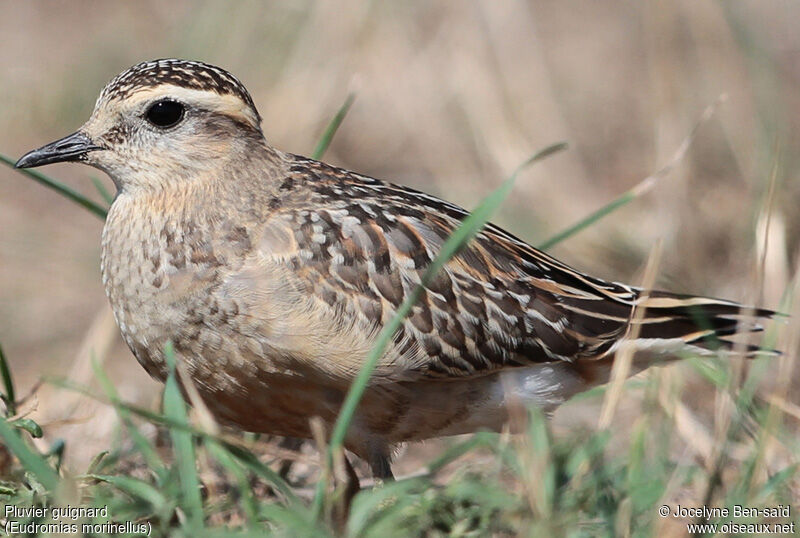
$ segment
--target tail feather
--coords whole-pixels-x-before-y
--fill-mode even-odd
[[[642,321],[639,332],[639,337],[646,338],[671,338],[692,337],[692,341],[696,339],[693,335],[700,333],[700,337],[709,334],[714,334],[718,336],[727,336],[742,331],[738,327],[739,321],[734,319],[717,317],[703,319],[697,322],[693,319],[671,315],[669,316],[650,317],[646,316]]]
[[[763,350],[759,347],[722,338],[763,331],[762,322],[783,315],[769,309],[750,307],[729,301],[707,297],[684,295],[658,291],[651,293],[638,303],[640,307],[646,308],[640,327],[638,339],[679,339],[689,346],[712,350],[718,348],[731,349],[740,345],[748,356],[754,356],[760,352],[777,353],[773,350]]]
[[[629,288],[630,294],[627,300],[607,301],[594,301],[583,298],[563,300],[562,304],[573,313],[572,321],[581,327],[587,343],[587,353],[597,358],[607,357],[615,354],[622,341],[635,336],[634,341],[637,348],[637,356],[646,356],[657,362],[675,357],[688,349],[703,354],[708,354],[719,348],[730,349],[742,349],[748,357],[765,351],[757,346],[737,342],[728,338],[762,331],[764,322],[784,315],[768,309],[749,307],[730,301],[700,296],[685,295],[659,291],[654,291],[647,294],[636,288]],[[640,318],[635,314],[634,306],[645,309]],[[775,350],[766,350],[767,353],[775,354]]]
[[[678,316],[732,317],[739,317],[772,318],[786,315],[767,309],[748,306],[731,301],[701,296],[697,296],[659,291],[652,291],[647,296],[643,304],[649,311],[666,312],[671,312]]]

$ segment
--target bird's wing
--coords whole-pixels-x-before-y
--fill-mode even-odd
[[[388,322],[416,286],[444,243],[468,213],[461,208],[408,188],[390,184],[296,157],[290,177],[283,183],[288,197],[266,222],[259,250],[260,262],[281,285],[271,284],[284,299],[276,322],[284,328],[279,333],[292,335],[282,352],[304,357],[300,360],[325,361],[346,377],[357,371],[381,327]],[[599,358],[611,353],[627,330],[641,290],[587,276],[536,249],[490,223],[446,265],[427,286],[395,337],[378,371],[390,377],[467,377],[534,363]],[[735,333],[738,304],[714,299],[659,293],[650,294],[638,338],[694,342],[711,335]]]

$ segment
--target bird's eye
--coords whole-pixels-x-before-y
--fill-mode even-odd
[[[172,127],[180,122],[184,116],[185,110],[184,105],[176,101],[170,100],[161,100],[149,107],[145,114],[146,119],[153,125],[160,128],[167,128]]]

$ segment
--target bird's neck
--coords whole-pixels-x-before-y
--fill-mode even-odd
[[[267,188],[274,182],[268,180],[282,173],[285,161],[284,155],[267,144],[263,139],[247,139],[217,142],[211,147],[199,143],[191,152],[173,152],[166,158],[162,156],[137,157],[112,168],[104,169],[115,183],[119,195],[137,198],[171,198],[193,193],[207,197],[215,195],[226,196],[225,191],[240,192],[244,189]]]

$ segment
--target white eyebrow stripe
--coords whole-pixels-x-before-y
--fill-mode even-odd
[[[133,106],[144,101],[153,101],[163,98],[170,98],[194,106],[234,116],[241,117],[257,128],[259,127],[259,120],[254,110],[243,100],[239,96],[232,94],[220,94],[215,91],[190,88],[168,83],[144,87],[133,91],[125,100]]]

